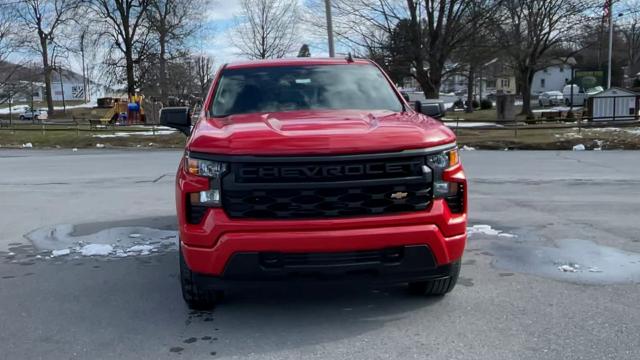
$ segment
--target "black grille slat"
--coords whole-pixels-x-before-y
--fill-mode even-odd
[[[288,175],[295,169],[312,169],[315,174],[319,171],[313,165],[318,165],[322,170],[328,167],[343,169],[347,166],[360,166],[365,169],[370,164],[366,161],[354,162],[343,162],[301,163],[274,164],[268,161],[264,163],[266,173],[282,174],[282,177],[272,176],[265,180],[250,176],[243,177],[242,174],[255,174],[262,164],[231,163],[232,171],[223,178],[222,187],[222,197],[223,207],[230,218],[279,219],[322,218],[374,215],[425,210],[431,202],[432,194],[430,172],[426,175],[422,173],[422,167],[417,158],[397,159],[389,160],[391,170],[401,167],[402,171],[392,171],[382,174],[376,174],[369,179],[360,173],[352,176],[344,174],[327,178],[311,177],[294,182]],[[376,171],[389,159],[368,160]],[[244,171],[245,165],[251,171]]]

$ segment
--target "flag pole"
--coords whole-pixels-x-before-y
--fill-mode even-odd
[[[607,85],[607,89],[611,88],[612,68],[612,62],[613,40],[613,32],[614,28],[613,23],[613,0],[608,0],[609,10],[608,8],[609,22],[609,33],[608,56],[608,68]]]

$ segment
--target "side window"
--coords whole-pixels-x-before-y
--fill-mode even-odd
[[[540,80],[540,84],[541,88],[545,88],[545,85],[546,79],[542,78]]]

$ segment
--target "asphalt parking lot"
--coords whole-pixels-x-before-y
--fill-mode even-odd
[[[179,290],[173,195],[173,178],[180,151],[45,150],[0,150],[0,359],[392,359],[640,359],[640,152],[585,152],[467,151],[462,156],[470,181],[470,221],[471,233],[458,286],[450,295],[438,299],[409,296],[402,287],[315,286],[296,284],[233,292],[213,312],[192,312],[183,304]],[[51,257],[56,241],[75,246],[72,254]],[[113,247],[110,256],[100,256],[100,249],[84,247],[94,242]]]

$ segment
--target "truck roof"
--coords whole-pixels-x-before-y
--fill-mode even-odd
[[[256,60],[233,62],[225,65],[225,69],[237,69],[248,68],[267,67],[290,66],[313,65],[335,65],[358,64],[370,64],[370,61],[365,59],[355,59],[355,57],[351,63],[345,58],[337,57],[335,58],[288,58],[274,59]]]

